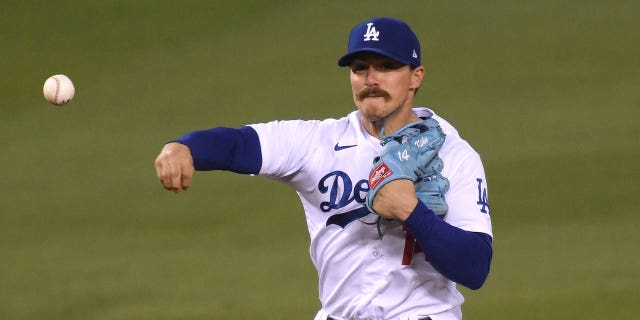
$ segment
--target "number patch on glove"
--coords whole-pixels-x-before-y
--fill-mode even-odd
[[[407,149],[405,149],[401,152],[398,152],[398,158],[405,161],[409,160],[410,156]]]

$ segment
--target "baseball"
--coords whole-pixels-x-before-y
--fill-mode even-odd
[[[61,106],[69,102],[73,99],[75,92],[75,88],[70,78],[62,74],[58,74],[50,77],[45,81],[43,89],[43,93],[46,100],[54,105]]]

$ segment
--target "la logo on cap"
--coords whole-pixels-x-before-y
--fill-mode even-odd
[[[379,41],[378,37],[379,35],[379,33],[373,25],[375,23],[367,23],[367,30],[364,36],[364,41],[371,41],[371,40],[375,41]]]

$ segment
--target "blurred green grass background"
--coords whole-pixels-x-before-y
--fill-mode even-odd
[[[372,16],[393,16],[408,21],[421,39],[427,75],[417,103],[430,106],[451,121],[482,155],[487,172],[495,237],[494,261],[488,283],[479,292],[462,289],[468,299],[463,308],[466,319],[634,319],[640,311],[640,269],[637,200],[639,185],[640,130],[638,126],[640,86],[640,4],[635,1],[321,1],[25,1],[1,0],[0,5],[1,134],[0,175],[0,319],[311,319],[317,308],[316,275],[308,256],[308,236],[302,210],[294,191],[266,179],[219,172],[198,173],[191,191],[176,196],[163,190],[156,179],[153,161],[164,142],[191,130],[281,119],[338,117],[353,110],[346,70],[337,67],[336,59],[345,52],[348,32],[354,24]],[[40,89],[46,77],[59,72],[72,77],[77,89],[75,100],[61,109],[45,103]]]

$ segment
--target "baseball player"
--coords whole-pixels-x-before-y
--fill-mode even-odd
[[[377,17],[356,25],[350,33],[347,53],[338,60],[338,65],[349,68],[350,80],[356,110],[339,119],[274,121],[233,128],[220,127],[190,132],[163,147],[155,162],[158,177],[165,189],[180,192],[189,189],[194,171],[219,170],[270,177],[293,187],[302,201],[310,237],[310,256],[317,271],[321,308],[313,319],[396,319],[411,320],[426,319],[441,320],[462,319],[461,306],[464,300],[456,284],[476,290],[481,287],[488,276],[492,255],[492,235],[486,178],[480,157],[451,124],[430,109],[413,106],[414,97],[422,82],[425,70],[417,37],[406,23],[392,18]]]

